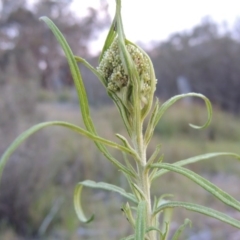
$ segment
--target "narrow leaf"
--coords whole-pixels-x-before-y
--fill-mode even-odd
[[[61,46],[66,56],[70,69],[74,82],[77,92],[81,109],[83,120],[88,130],[89,127],[93,132],[94,127],[91,119],[90,116],[89,104],[88,103],[86,91],[83,82],[77,63],[71,49],[68,44],[66,40],[60,31],[57,27],[49,18],[45,17],[41,17],[40,20],[42,20],[46,23],[53,33]]]
[[[168,108],[174,104],[174,103],[183,98],[190,97],[197,97],[203,99],[205,103],[207,108],[208,118],[205,124],[201,126],[197,126],[192,124],[189,125],[192,127],[198,129],[205,128],[210,124],[212,117],[212,108],[211,103],[208,98],[201,94],[197,93],[186,93],[188,94],[183,94],[177,95],[171,98],[162,105],[159,110],[156,118],[154,126],[155,125],[156,127],[156,125]]]
[[[147,168],[152,164],[153,164],[159,153],[161,148],[161,147],[160,143],[159,146],[158,144],[155,150],[147,162],[146,168]]]
[[[106,87],[106,85],[107,85],[105,80],[101,75],[95,68],[84,59],[78,56],[75,56],[75,60],[80,63],[81,63],[86,67],[93,73],[94,73],[96,77],[100,80],[104,87]]]
[[[147,60],[150,67],[149,75],[151,80],[150,85],[150,89],[148,101],[146,105],[142,110],[142,120],[144,120],[146,116],[147,116],[150,111],[152,107],[154,93],[156,89],[156,78],[154,68],[151,60],[148,54],[140,47],[128,40],[126,40],[126,43],[131,45],[138,49],[144,55]]]
[[[81,203],[82,190],[83,186],[91,188],[104,189],[102,190],[112,191],[118,193],[126,198],[131,201],[137,203],[137,201],[133,194],[129,193],[128,193],[123,189],[117,186],[110,184],[102,182],[97,183],[93,181],[89,180],[86,180],[82,182],[79,182],[75,188],[74,195],[74,205],[77,215],[80,220],[81,221],[86,223],[91,221],[92,219],[93,221],[94,216],[89,217],[91,218],[86,218],[84,213],[83,210]]]
[[[196,156],[182,160],[178,161],[174,163],[173,164],[173,165],[178,166],[185,166],[185,165],[201,161],[206,160],[217,157],[226,156],[232,157],[238,159],[236,160],[240,160],[240,155],[234,153],[228,152],[218,152],[214,153],[209,153]],[[166,169],[161,169],[154,175],[153,179],[155,179],[164,174],[170,171]]]
[[[126,166],[131,172],[132,173],[135,175],[131,177],[137,178],[137,174],[135,169],[134,168],[131,164],[129,160],[126,155],[126,153],[122,152],[122,153]],[[128,176],[126,176],[129,184],[130,184],[130,187],[132,187],[131,185],[132,179],[129,179]]]
[[[124,124],[129,135],[131,138],[132,132],[132,128],[129,121],[128,114],[129,112],[127,108],[124,104],[122,100],[116,95],[118,94],[113,93],[110,91],[108,91],[109,96],[114,100],[114,102],[116,105],[118,109],[122,119],[123,119]]]
[[[112,22],[112,24],[108,33],[107,37],[105,41],[104,46],[102,50],[101,54],[99,58],[99,62],[101,62],[102,59],[106,50],[109,48],[115,38],[117,34],[117,29],[116,14],[117,11],[116,10],[114,18]]]
[[[169,227],[170,223],[168,222],[164,222],[163,229],[165,229],[164,232],[164,234],[161,234],[161,240],[167,240],[168,235],[170,226]],[[170,208],[166,209],[169,210],[169,209]]]
[[[131,208],[128,202],[127,202],[122,208],[125,215],[126,215],[127,219],[134,229],[135,225],[135,220],[132,214]]]
[[[148,145],[150,141],[155,128],[155,124],[154,126],[156,119],[157,115],[159,110],[160,104],[158,99],[157,98],[154,106],[154,107],[152,111],[151,116],[146,129],[144,139],[146,145]]]
[[[137,184],[133,183],[132,184],[132,185],[137,193],[139,193],[136,195],[140,198],[138,199],[146,199],[146,196],[145,196],[143,191],[142,190]]]
[[[146,201],[143,201],[139,202],[137,210],[137,216],[135,230],[135,240],[143,240],[145,239],[146,223]]]
[[[140,98],[139,100],[140,92],[140,79],[135,65],[131,56],[126,47],[125,42],[126,39],[123,27],[122,19],[121,14],[121,2],[120,0],[116,0],[116,16],[117,26],[118,40],[118,44],[120,55],[121,61],[123,65],[125,73],[127,74],[131,85],[134,86],[132,90],[133,110],[133,131],[137,132],[138,133],[141,131],[142,125],[141,119]],[[140,138],[139,137],[137,133],[137,138]],[[139,139],[136,140],[139,141]]]
[[[161,205],[154,213],[155,214],[167,208],[170,208],[181,207],[191,211],[200,213],[207,216],[217,219],[221,221],[237,228],[240,229],[240,221],[237,220],[225,214],[210,208],[207,208],[207,207],[195,204],[186,202],[182,202],[172,201],[173,202],[168,202]]]
[[[82,188],[84,187],[81,185],[77,185],[77,187],[75,187],[74,196],[74,203],[75,211],[78,217],[81,222],[87,223],[91,222],[94,218],[94,216],[93,214],[90,218],[86,218],[85,214],[84,214],[81,202]]]
[[[123,143],[126,148],[129,149],[130,152],[135,152],[135,150],[133,149],[128,141],[125,137],[120,134],[116,134],[116,135]],[[135,158],[136,156],[138,158],[137,154],[135,154]],[[140,162],[140,159],[139,160]]]
[[[184,224],[183,224],[179,227],[175,233],[172,238],[172,240],[178,240],[180,236],[187,226],[188,224],[191,228],[191,221],[189,219],[185,219]]]
[[[171,208],[165,208],[163,212],[162,228],[163,236],[163,240],[166,240],[168,236],[170,228],[170,225],[172,217],[173,209]],[[166,202],[168,201],[163,201]]]
[[[203,188],[225,204],[234,208],[240,211],[240,202],[238,201],[227,193],[222,190],[218,187],[206,179],[188,169],[171,164],[165,163],[161,163],[159,164],[153,164],[152,167],[163,168],[180,174],[185,176]]]
[[[120,239],[122,240],[134,240],[134,235],[131,235],[125,238]]]
[[[158,170],[156,167],[155,170],[154,168],[149,176],[150,181],[152,182],[152,181],[154,177],[158,171]],[[156,163],[161,163],[163,161],[164,155],[161,155],[159,159],[158,159]]]
[[[171,98],[164,103],[162,104],[153,120],[149,125],[146,131],[145,142],[148,144],[153,134],[155,128],[157,124],[168,108],[172,106],[177,101],[186,97],[197,97],[203,99],[206,105],[207,109],[208,116],[207,120],[205,124],[201,126],[197,126],[192,124],[188,124],[193,128],[198,129],[206,128],[210,124],[212,117],[212,107],[211,103],[208,98],[207,99],[204,95],[197,93],[186,93],[188,94],[183,94],[177,95]]]
[[[146,233],[150,232],[151,231],[156,231],[161,234],[162,234],[161,230],[159,228],[153,227],[148,227],[146,231]]]
[[[56,26],[49,18],[45,17],[41,17],[40,19],[44,21],[52,31],[56,38],[60,44],[66,56],[70,69],[78,95],[80,107],[83,119],[83,121],[88,131],[94,134],[94,135],[98,135],[95,129],[90,113],[88,101],[86,91],[83,82],[75,57],[72,52],[66,40],[62,34]],[[96,141],[95,142],[95,143],[98,149],[103,153],[106,158],[110,161],[117,167],[123,171],[129,174],[131,174],[130,172],[111,155],[104,145]]]
[[[96,136],[85,130],[75,125],[71,124],[67,122],[57,121],[54,121],[50,122],[45,122],[35,125],[18,136],[8,148],[2,156],[0,160],[0,178],[4,167],[12,153],[17,149],[20,144],[33,134],[41,129],[49,126],[53,126],[55,125],[65,127],[91,139],[95,141],[100,142],[107,145],[125,152],[129,153],[129,149],[110,141],[100,137]],[[120,169],[124,169],[126,171],[130,174],[128,170],[121,163],[116,161],[115,163]]]
[[[87,187],[101,189],[109,191],[112,191],[118,193],[123,196],[127,199],[135,203],[137,203],[137,201],[134,195],[130,193],[128,193],[123,189],[119,187],[108,183],[102,182],[95,182],[90,180],[86,180],[77,184],[80,185]]]

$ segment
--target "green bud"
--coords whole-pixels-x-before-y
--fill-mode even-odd
[[[118,38],[115,39],[110,46],[104,53],[101,61],[98,68],[99,73],[105,78],[107,85],[108,90],[117,94],[121,97],[121,93],[125,91],[127,87],[128,88],[132,86],[132,82],[125,70],[121,59],[119,47],[118,42]],[[141,102],[142,108],[148,101],[149,97],[153,97],[151,93],[155,91],[156,83],[156,79],[151,79],[152,77],[151,71],[152,71],[151,65],[147,56],[141,49],[134,45],[129,42],[126,43],[126,48],[131,57],[136,69],[139,76],[140,83],[139,81],[140,92],[139,90]],[[151,85],[151,81],[155,81],[155,84]],[[151,89],[154,88],[154,90]]]

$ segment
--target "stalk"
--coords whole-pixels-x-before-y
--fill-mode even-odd
[[[149,176],[148,171],[146,171],[147,158],[146,157],[146,147],[143,140],[142,123],[140,124],[141,128],[137,132],[135,140],[132,141],[135,149],[141,161],[137,162],[138,176],[138,186],[142,191],[145,197],[146,203],[147,201],[146,226],[147,228],[153,226],[152,215],[152,206],[151,199],[150,184],[150,180]],[[157,240],[156,231],[151,231],[145,235],[150,239],[148,240]]]

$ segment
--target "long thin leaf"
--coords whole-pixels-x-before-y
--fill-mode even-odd
[[[157,98],[156,101],[154,105],[153,109],[151,113],[150,118],[148,122],[144,137],[144,139],[146,146],[148,145],[150,141],[154,131],[155,126],[154,125],[156,118],[157,117],[160,106],[159,100]]]
[[[170,208],[181,207],[191,211],[200,213],[213,218],[217,219],[230,225],[240,229],[240,221],[237,220],[225,214],[210,208],[196,204],[185,202],[184,202],[173,201],[162,204],[154,213],[154,215],[161,211],[162,211],[167,208]]]
[[[145,118],[148,114],[152,107],[154,93],[156,89],[156,78],[154,68],[151,60],[147,53],[145,51],[135,44],[128,40],[126,40],[126,43],[131,45],[138,49],[144,56],[147,60],[150,68],[149,75],[149,76],[151,80],[150,85],[150,89],[148,101],[147,103],[142,110],[142,119],[146,119]]]
[[[167,240],[170,228],[171,218],[172,220],[173,209],[171,208],[167,208],[163,210],[162,228],[162,232],[163,234],[162,236],[163,240]],[[164,202],[166,202],[165,200]]]
[[[130,169],[131,172],[134,173],[134,176],[132,177],[137,178],[137,172],[136,171],[130,162],[131,161],[127,158],[126,153],[122,152],[123,157],[127,168]],[[132,180],[132,179],[127,178],[127,180],[131,180],[127,182],[130,184],[130,188],[131,186],[130,182],[131,184]]]
[[[154,117],[153,121],[150,121],[146,131],[145,142],[148,144],[153,134],[153,132],[157,124],[168,108],[170,107],[176,102],[181,99],[188,97],[197,97],[203,99],[206,105],[207,109],[208,117],[206,123],[201,126],[193,125],[194,124],[189,124],[192,128],[199,129],[205,128],[210,124],[212,117],[212,107],[211,103],[208,98],[201,94],[197,93],[186,93],[188,94],[183,94],[177,95],[171,98],[161,105],[156,116]]]
[[[161,234],[162,234],[161,230],[159,228],[155,227],[148,227],[146,231],[146,233],[150,232],[151,231],[156,231]]]
[[[123,143],[126,148],[133,152],[135,152],[135,151],[130,144],[126,138],[120,134],[116,134],[116,138],[117,136]],[[138,157],[139,158],[137,155],[134,157]],[[138,160],[140,161],[140,159],[135,159]]]
[[[107,183],[103,182],[95,182],[90,180],[86,180],[77,184],[80,185],[87,187],[101,189],[109,191],[112,191],[118,193],[127,199],[135,203],[137,203],[138,202],[134,195],[132,193],[128,193],[123,189],[119,187],[112,184]]]
[[[165,222],[164,228],[162,229],[165,229],[163,234],[161,234],[161,240],[167,240],[169,231],[170,229],[170,225],[169,227],[170,222]]]
[[[117,28],[116,15],[117,11],[116,10],[114,18],[112,22],[112,24],[108,33],[107,37],[105,41],[104,46],[102,50],[101,54],[99,58],[99,62],[101,62],[102,59],[106,50],[108,49],[114,40],[117,34]]]
[[[178,240],[180,236],[187,226],[188,225],[192,226],[191,225],[191,221],[189,219],[185,219],[184,223],[179,227],[175,233],[172,238],[172,240]]]
[[[145,239],[146,225],[146,201],[143,201],[139,202],[137,210],[137,216],[135,228],[135,240],[143,240]]]
[[[82,113],[83,121],[88,131],[89,131],[95,135],[98,135],[95,129],[90,113],[88,101],[86,91],[83,82],[75,57],[72,52],[66,40],[62,34],[56,26],[49,18],[45,17],[41,17],[40,19],[44,21],[52,31],[56,38],[60,44],[66,56],[70,69],[78,95],[81,113]],[[117,167],[123,171],[127,173],[129,173],[129,171],[113,157],[105,147],[105,146],[100,143],[96,141],[95,142],[95,143],[99,150],[103,153],[106,158],[110,161]]]
[[[105,80],[97,70],[98,69],[96,69],[89,63],[84,59],[78,56],[75,56],[75,60],[80,63],[81,63],[86,67],[93,73],[94,73],[96,77],[100,80],[104,87],[106,87],[106,85],[107,85]]]
[[[124,213],[127,218],[127,219],[134,229],[135,227],[135,220],[132,214],[132,211],[130,206],[128,202],[124,205],[123,205],[122,209]]]
[[[208,98],[201,94],[197,93],[186,93],[188,94],[183,94],[177,95],[171,98],[163,104],[160,108],[154,124],[156,127],[156,125],[168,108],[174,104],[176,102],[181,99],[188,97],[197,97],[203,99],[206,105],[207,109],[208,116],[207,120],[205,124],[201,126],[193,125],[195,124],[190,124],[191,127],[198,129],[206,128],[210,123],[212,118],[212,108],[211,103]]]
[[[81,109],[83,120],[88,130],[94,131],[94,127],[92,121],[90,117],[90,113],[88,101],[86,92],[80,72],[76,61],[71,49],[68,44],[66,40],[60,31],[57,27],[49,18],[45,17],[41,17],[40,20],[43,20],[48,26],[51,30],[61,46],[66,56],[70,69],[74,82],[77,92]]]
[[[161,145],[160,144],[158,145],[157,146],[155,150],[147,162],[146,169],[152,164],[153,164],[159,153],[161,149]]]
[[[135,189],[135,193],[137,193],[136,197],[137,195],[139,199],[146,199],[146,197],[143,191],[142,190],[137,184],[133,183],[132,184],[133,188]]]
[[[178,161],[174,163],[173,164],[173,165],[178,166],[184,166],[188,164],[195,163],[201,161],[206,160],[217,157],[226,156],[232,157],[238,159],[236,160],[240,160],[240,155],[235,153],[227,152],[217,152],[215,153],[209,153],[196,156],[182,160]],[[170,171],[166,169],[161,169],[153,176],[153,180],[166,173]]]
[[[126,47],[125,41],[126,39],[123,26],[121,14],[121,2],[120,0],[116,0],[116,16],[117,26],[118,40],[118,44],[120,55],[121,61],[123,65],[125,73],[128,75],[128,78],[130,82],[133,87],[132,91],[133,111],[133,129],[137,136],[136,142],[140,142],[139,138],[140,138],[139,134],[142,130],[141,114],[140,101],[140,79],[135,65],[131,56]]]
[[[171,164],[165,163],[161,163],[159,164],[155,164],[151,165],[152,167],[163,168],[180,174],[185,176],[203,188],[225,204],[234,208],[240,211],[240,202],[238,201],[227,193],[222,190],[218,187],[206,179],[188,169]]]
[[[67,122],[57,121],[53,121],[49,122],[46,122],[35,125],[18,136],[15,140],[8,148],[2,156],[0,160],[0,178],[4,167],[12,153],[17,149],[20,144],[33,134],[43,128],[50,126],[62,126],[81,134],[95,141],[97,141],[112,147],[131,154],[127,148],[115,143],[100,137],[96,136],[85,130],[75,125],[71,124]],[[119,162],[115,164],[119,164],[119,168],[126,168]],[[128,169],[125,170],[128,171]]]
[[[135,203],[137,203],[137,201],[133,194],[129,193],[128,193],[123,189],[117,186],[110,184],[102,182],[99,182],[97,183],[93,181],[89,180],[86,180],[82,182],[79,182],[75,188],[74,195],[74,205],[77,215],[80,220],[81,221],[87,223],[91,221],[94,217],[93,214],[90,218],[86,218],[86,217],[83,211],[82,204],[81,206],[82,190],[83,186],[85,187],[101,189],[118,193],[128,199]]]
[[[120,97],[117,96],[117,94],[113,93],[110,91],[108,91],[109,96],[114,100],[114,102],[118,109],[125,126],[128,133],[131,138],[132,134],[132,128],[128,118],[128,114],[129,112],[127,108],[124,104]]]
[[[74,205],[75,211],[78,217],[81,222],[87,223],[91,222],[94,218],[94,215],[90,216],[92,217],[87,218],[84,213],[83,210],[81,202],[82,189],[83,187],[82,185],[78,185],[75,187],[74,196]]]
[[[135,236],[134,238],[134,235],[130,235],[130,236],[120,239],[123,240],[134,240]]]

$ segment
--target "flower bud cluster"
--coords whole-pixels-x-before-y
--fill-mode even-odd
[[[119,93],[122,89],[132,83],[129,77],[125,71],[123,65],[120,55],[118,44],[118,39],[116,38],[112,43],[108,50],[106,50],[98,68],[99,73],[106,79],[107,89],[113,92]],[[139,75],[140,83],[141,100],[146,101],[148,97],[147,96],[151,89],[150,66],[148,58],[144,54],[140,49],[135,46],[131,44],[127,43],[126,48],[130,55],[135,65],[137,71]]]

